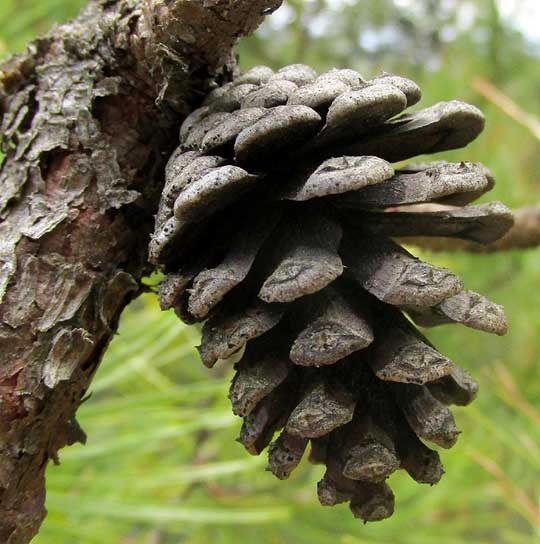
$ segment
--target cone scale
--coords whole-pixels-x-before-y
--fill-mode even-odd
[[[206,367],[243,350],[229,394],[234,413],[244,418],[239,440],[252,455],[268,449],[270,471],[285,480],[304,457],[327,468],[317,490],[322,506],[349,502],[353,515],[366,521],[382,520],[393,513],[394,497],[386,479],[401,468],[419,483],[436,484],[444,473],[439,454],[428,446],[453,447],[459,434],[449,405],[466,405],[476,397],[477,385],[465,371],[439,352],[413,325],[428,326],[453,323],[501,335],[507,331],[502,307],[465,288],[462,280],[450,271],[419,260],[399,245],[399,237],[440,236],[490,243],[503,235],[513,223],[512,215],[502,203],[470,204],[495,184],[488,169],[476,163],[420,162],[396,169],[392,162],[465,146],[481,132],[485,122],[479,109],[459,101],[444,102],[407,114],[404,110],[420,101],[420,88],[408,79],[385,73],[367,82],[354,70],[335,69],[319,75],[307,65],[292,65],[275,72],[266,67],[255,67],[225,86],[214,89],[181,126],[179,147],[170,158],[149,257],[166,275],[159,292],[162,309],[173,309],[187,323],[204,322],[200,355]],[[438,203],[438,211],[426,211],[425,203]]]

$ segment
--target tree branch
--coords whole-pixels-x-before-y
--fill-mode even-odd
[[[198,1],[130,0],[93,0],[76,20],[33,42],[24,55],[12,58],[0,66],[0,127],[2,147],[6,155],[0,174],[0,542],[25,544],[35,535],[44,516],[44,474],[49,459],[57,460],[59,448],[86,438],[73,418],[114,332],[124,306],[141,291],[140,279],[149,271],[145,256],[162,183],[162,171],[181,121],[213,83],[228,79],[236,68],[231,49],[238,37],[254,30],[266,14],[280,6],[278,0],[212,0]]]
[[[528,129],[531,134],[538,140],[540,140],[540,121],[537,117],[521,108],[517,103],[491,83],[484,78],[478,77],[473,82],[473,88],[481,94],[517,123]]]

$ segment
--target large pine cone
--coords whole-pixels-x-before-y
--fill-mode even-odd
[[[466,405],[475,397],[477,386],[469,375],[437,351],[402,312],[422,327],[455,322],[496,334],[505,334],[506,324],[502,308],[470,290],[451,271],[422,262],[392,240],[400,236],[451,236],[488,244],[498,238],[513,224],[509,210],[499,203],[467,205],[494,186],[490,172],[480,164],[439,162],[416,164],[395,170],[390,163],[415,156],[465,146],[483,130],[484,118],[476,108],[460,101],[445,102],[410,114],[396,116],[420,99],[420,89],[410,80],[385,73],[367,82],[354,70],[336,69],[317,76],[309,66],[292,65],[275,72],[265,67],[254,67],[231,83],[214,90],[181,127],[181,144],[168,163],[165,185],[150,250],[151,260],[167,273],[159,294],[163,309],[173,308],[188,323],[205,320],[200,355],[208,368],[246,347],[229,391],[234,412],[244,418],[240,440],[250,453],[258,454],[269,445],[269,467],[278,478],[287,478],[311,443],[310,461],[326,464],[326,472],[318,487],[319,501],[326,506],[349,500],[353,514],[369,522],[391,516],[395,499],[385,480],[398,468],[404,468],[417,482],[435,484],[443,473],[438,453],[425,446],[424,440],[449,449],[459,434],[448,404]],[[443,211],[425,211],[425,203],[444,203]]]

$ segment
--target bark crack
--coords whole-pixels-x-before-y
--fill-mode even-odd
[[[232,48],[238,37],[257,28],[265,10],[278,7],[276,0],[200,2],[151,0],[92,0],[77,19],[32,43],[24,54],[0,63],[0,144],[5,154],[0,173],[0,541],[13,544],[30,542],[44,517],[44,475],[48,460],[58,461],[58,449],[86,438],[74,418],[126,304],[142,290],[141,278],[151,270],[147,262],[147,248],[162,187],[164,164],[176,143],[179,124],[211,86],[231,76],[236,69]]]

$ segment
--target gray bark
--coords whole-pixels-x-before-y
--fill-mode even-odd
[[[74,416],[116,328],[123,307],[142,290],[141,278],[149,272],[147,249],[162,186],[164,163],[176,141],[179,124],[214,83],[228,80],[236,70],[232,47],[238,38],[254,30],[266,14],[279,7],[280,0],[215,0],[193,1],[135,0],[95,0],[72,22],[33,42],[25,53],[0,64],[0,118],[1,142],[6,155],[0,173],[0,543],[27,544],[36,533],[45,515],[45,469],[50,458],[57,462],[59,448],[86,439]]]

